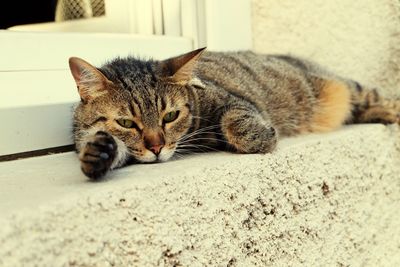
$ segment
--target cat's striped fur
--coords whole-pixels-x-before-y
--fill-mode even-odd
[[[376,90],[371,90],[352,80],[340,77],[309,61],[289,56],[279,55],[262,55],[251,52],[237,52],[231,53],[203,52],[203,48],[183,55],[163,61],[145,61],[132,58],[116,59],[98,69],[78,58],[70,58],[71,71],[76,81],[82,101],[75,110],[74,119],[74,132],[76,145],[81,160],[83,172],[89,177],[96,179],[101,177],[110,169],[121,166],[131,161],[148,162],[163,161],[167,160],[177,153],[195,148],[202,150],[213,149],[223,149],[245,153],[267,153],[273,151],[280,137],[297,135],[312,132],[324,132],[333,130],[345,123],[399,123],[400,101],[385,99],[379,96]],[[178,112],[177,117],[172,122],[166,122],[165,117],[172,112]],[[120,119],[126,119],[132,127],[124,128],[116,122]]]

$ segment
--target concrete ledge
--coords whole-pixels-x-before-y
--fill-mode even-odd
[[[400,131],[398,126],[360,125],[345,128],[331,134],[307,136],[283,140],[277,152],[270,155],[234,155],[223,153],[200,155],[162,164],[133,166],[115,171],[111,180],[101,183],[89,183],[81,175],[74,155],[70,154],[0,163],[0,211],[2,215],[0,223],[0,266],[262,266],[400,266]]]

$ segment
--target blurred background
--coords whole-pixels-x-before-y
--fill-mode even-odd
[[[342,75],[352,77],[361,81],[386,89],[385,93],[392,95],[396,94],[392,89],[400,83],[400,68],[398,47],[400,32],[400,0],[337,0],[333,1],[319,0],[202,0],[46,0],[36,1],[22,0],[20,1],[9,1],[0,8],[0,28],[16,31],[91,32],[176,36],[191,39],[194,48],[205,46],[212,50],[238,50],[249,49],[264,53],[294,54],[317,61]]]
[[[96,17],[105,15],[105,5],[104,0],[43,0],[39,1],[14,1],[9,1],[6,7],[0,8],[0,29],[6,29],[12,26],[37,23],[60,21]],[[22,3],[23,8],[20,7]]]
[[[251,49],[251,0],[239,0],[232,2],[228,0],[211,1],[207,0],[86,0],[45,0],[38,2],[27,2],[25,6],[19,2],[1,10],[0,21],[0,28],[14,31],[33,32],[71,32],[108,33],[167,36],[185,37],[191,40],[194,48],[206,46],[219,50],[226,50]],[[218,45],[222,40],[225,44],[224,46]],[[210,34],[215,36],[207,38]]]
[[[38,3],[38,1],[32,1],[26,0],[24,1],[7,1],[7,5],[3,4],[1,9],[0,7],[0,29],[6,29],[9,27],[16,25],[34,23],[54,21],[55,17],[55,11],[57,0],[43,0]],[[22,4],[25,8],[20,8]]]
[[[384,93],[390,95],[398,95],[396,88],[400,81],[400,54],[398,46],[400,33],[400,0],[337,0],[333,1],[319,0],[201,0],[46,0],[36,1],[22,0],[9,2],[0,9],[0,29],[28,32],[63,32],[108,33],[148,36],[162,36],[186,38],[192,42],[193,49],[206,46],[211,50],[225,51],[230,50],[252,50],[263,53],[293,54],[316,61],[340,74],[380,88],[385,88]]]

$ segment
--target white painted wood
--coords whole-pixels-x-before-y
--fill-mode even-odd
[[[72,144],[72,129],[71,116],[73,103],[67,103],[65,104],[57,104],[38,106],[21,107],[15,108],[0,109],[0,119],[4,122],[0,134],[1,139],[0,146],[0,156],[17,153],[42,149],[67,145]]]
[[[168,36],[181,36],[182,33],[181,28],[181,16],[180,11],[181,13],[180,4],[181,6],[180,0],[163,0],[163,14],[164,30],[164,34]]]
[[[146,36],[123,34],[111,34],[59,33],[47,33],[43,32],[39,33],[27,33],[7,31],[0,31],[0,71],[43,70],[66,69],[68,58],[72,56],[79,56],[96,65],[104,64],[105,60],[116,56],[137,55],[145,57],[153,57],[159,59],[191,50],[193,46],[190,39],[179,37],[153,36]]]
[[[229,0],[194,0],[196,1],[186,0],[182,2],[182,36],[187,36],[194,40],[194,47],[206,47],[210,50],[217,51],[246,50],[252,49],[251,20],[251,4],[250,0],[237,0],[233,1]]]
[[[125,0],[125,4],[123,5],[119,5],[121,4],[117,2],[119,1],[115,1],[114,0],[113,5],[118,5],[119,8],[124,8],[126,13],[120,12],[119,13],[124,16],[125,14],[128,27],[129,28],[128,33],[135,34],[138,32],[138,22],[136,18],[136,10],[137,0]]]
[[[26,71],[8,72],[0,72],[0,85],[1,91],[0,106],[0,110],[16,108],[22,108],[36,106],[56,105],[74,102],[79,100],[76,89],[76,86],[68,69],[63,70]],[[2,127],[7,120],[8,119],[3,118],[2,120]]]
[[[79,56],[96,65],[100,65],[107,60],[116,56],[126,56],[132,54],[142,57],[152,57],[160,59],[190,51],[192,47],[191,41],[185,38],[171,37],[147,37],[131,35],[100,34],[91,34],[28,33],[0,31],[0,88],[2,97],[0,99],[0,119],[2,123],[0,134],[0,155],[4,155],[53,147],[71,144],[71,122],[72,106],[79,101],[75,85],[68,69],[67,59],[71,56]]]
[[[79,102],[79,97],[74,83],[68,70],[59,70],[57,71],[46,71],[0,72],[0,85],[2,96],[0,100],[0,120],[2,123],[2,129],[0,132],[0,155],[4,155],[28,151],[71,144],[71,117],[73,104]]]
[[[154,33],[156,35],[161,35],[164,33],[163,28],[163,17],[162,0],[152,0],[153,21]]]
[[[149,35],[153,34],[153,10],[152,1],[146,0],[135,0],[136,5],[135,8],[135,18],[137,26],[137,30],[136,33],[139,34]]]
[[[199,48],[199,42],[198,37],[199,35],[198,30],[197,1],[195,0],[185,0],[181,2],[181,6],[182,36],[185,37],[192,39],[194,48]]]
[[[198,0],[197,2],[196,0],[197,18],[197,32],[198,38],[197,36],[198,43],[198,47],[206,47],[207,45],[207,32],[206,13],[206,0]]]
[[[251,23],[251,4],[250,0],[217,0],[219,1],[211,0],[205,0],[205,6],[206,42],[209,50],[225,51],[236,50],[247,50],[252,48]]]

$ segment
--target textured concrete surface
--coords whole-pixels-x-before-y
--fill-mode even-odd
[[[81,175],[73,154],[53,156],[0,164],[0,178],[1,186],[0,203],[7,202],[10,195],[17,199],[15,206],[9,203],[1,206],[2,218],[0,222],[0,266],[301,266],[400,266],[400,260],[400,131],[399,126],[361,125],[344,128],[331,134],[307,136],[284,140],[275,153],[267,155],[235,155],[223,153],[200,155],[162,164],[137,165],[115,171],[110,180],[102,183],[90,183]],[[25,179],[22,187],[12,186],[16,179]],[[48,168],[40,170],[44,160],[48,160]],[[7,173],[11,167],[16,169],[11,178]]]
[[[253,26],[253,41],[255,50],[264,53],[288,53],[308,58],[313,60],[344,76],[355,79],[369,85],[379,87],[384,94],[399,96],[400,74],[400,7],[400,1],[396,0],[338,0],[334,1],[318,0],[282,0],[278,1],[270,0],[252,0]]]

